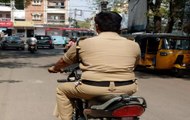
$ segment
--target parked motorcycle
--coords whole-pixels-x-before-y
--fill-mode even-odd
[[[30,51],[30,53],[35,53],[33,52],[37,51],[37,40],[35,38],[31,38],[27,41],[28,47],[28,51]],[[34,39],[34,40],[33,41],[33,39]]]
[[[76,99],[74,103],[74,109],[75,107],[73,114],[73,120],[86,120],[91,119],[110,120],[137,120],[141,119],[139,118],[144,112],[147,106],[146,101],[143,97],[137,96],[130,96],[126,94],[121,94],[123,95],[114,95],[98,96],[90,100],[86,100]],[[65,79],[57,80],[57,82],[71,82],[75,81],[77,82],[80,78],[81,72],[78,66],[76,65],[73,66],[68,68],[63,71],[64,72],[68,73],[69,71],[69,74],[66,80]]]

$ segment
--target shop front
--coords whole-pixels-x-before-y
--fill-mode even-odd
[[[33,37],[34,35],[34,31],[35,27],[34,26],[34,22],[32,21],[15,21],[14,24],[14,33],[17,34],[23,34],[24,37]]]
[[[8,21],[0,21],[0,33],[4,32],[2,33],[6,34],[10,35],[8,36],[12,35],[13,23],[14,22]]]

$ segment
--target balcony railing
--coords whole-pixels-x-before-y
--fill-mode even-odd
[[[60,24],[61,25],[65,23],[65,21],[63,20],[58,20],[52,19],[48,19],[47,22],[49,24],[58,24],[56,25]]]
[[[11,18],[0,18],[0,21],[11,21]]]
[[[62,23],[66,21],[59,19],[61,20],[49,19],[46,21],[51,22],[57,22]]]
[[[64,9],[66,7],[63,5],[48,5],[48,8],[59,8]]]
[[[11,4],[10,3],[6,3],[0,2],[0,6],[11,6]]]

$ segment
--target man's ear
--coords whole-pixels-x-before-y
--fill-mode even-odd
[[[96,32],[99,33],[101,32],[99,28],[98,24],[95,24]]]

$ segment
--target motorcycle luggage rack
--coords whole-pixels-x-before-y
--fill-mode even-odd
[[[140,105],[145,108],[147,107],[147,105],[145,99],[141,97],[135,96],[129,96],[126,94],[122,95],[121,95],[117,97],[115,97],[100,105],[93,105],[92,104],[91,109],[96,110],[103,110],[107,109],[110,105],[116,102],[124,101],[124,103],[125,105],[136,104]]]

